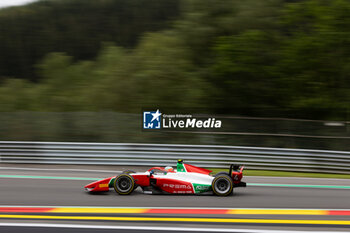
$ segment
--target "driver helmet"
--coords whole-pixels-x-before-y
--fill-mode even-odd
[[[165,169],[165,171],[170,172],[174,172],[174,169],[170,166],[166,166]]]

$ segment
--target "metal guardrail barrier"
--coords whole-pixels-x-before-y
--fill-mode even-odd
[[[96,165],[122,165],[145,166],[156,166],[175,165],[177,159],[183,159],[187,162],[196,165],[204,167],[221,168],[227,168],[229,164],[234,163],[243,164],[249,169],[290,171],[311,172],[340,173],[346,173],[350,174],[350,152],[341,151],[272,148],[256,147],[227,146],[207,145],[188,145],[166,144],[148,144],[126,143],[86,143],[64,142],[36,142],[14,141],[0,141],[0,163],[55,164]]]

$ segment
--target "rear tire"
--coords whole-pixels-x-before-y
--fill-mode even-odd
[[[123,173],[116,177],[116,178],[114,182],[114,188],[116,192],[120,195],[128,195],[132,193],[134,191],[135,187],[135,182],[132,176],[128,174]]]
[[[212,188],[215,195],[220,196],[227,196],[231,194],[233,190],[233,182],[231,178],[231,177],[226,174],[219,174],[221,175],[217,175],[212,182]]]

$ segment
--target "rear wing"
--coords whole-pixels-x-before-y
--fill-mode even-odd
[[[230,165],[229,174],[232,174],[233,171],[242,173],[244,169],[244,166],[243,166],[236,164],[232,164]]]

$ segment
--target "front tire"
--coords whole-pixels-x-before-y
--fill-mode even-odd
[[[123,174],[128,174],[137,173],[135,171],[131,170],[126,170],[121,173]],[[133,190],[135,190],[138,186],[136,183]]]
[[[114,182],[114,190],[120,195],[128,195],[132,193],[135,187],[135,182],[132,176],[128,174],[123,173],[116,177],[116,178]]]
[[[216,176],[212,182],[212,188],[215,195],[220,196],[227,196],[231,194],[233,190],[233,183],[232,178],[225,174],[221,174],[217,176]]]

